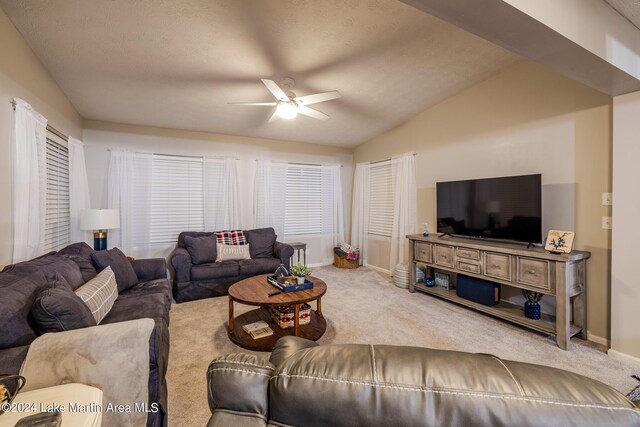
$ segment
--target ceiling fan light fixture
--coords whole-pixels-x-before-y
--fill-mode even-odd
[[[277,106],[277,113],[280,118],[289,120],[295,118],[298,114],[298,106],[291,102],[279,102]]]

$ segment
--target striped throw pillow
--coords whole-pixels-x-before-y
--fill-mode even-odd
[[[111,309],[118,296],[118,292],[115,275],[110,266],[108,266],[95,277],[76,290],[75,293],[89,308],[98,325],[103,320]]]

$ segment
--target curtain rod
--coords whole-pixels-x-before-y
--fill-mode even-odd
[[[276,163],[282,163],[292,165],[303,166],[307,166],[320,167],[324,165],[320,164],[304,163],[294,162],[273,162]],[[345,166],[344,165],[340,164],[339,165],[341,168]],[[258,163],[259,159],[258,159],[253,160]]]
[[[231,156],[212,156],[198,155],[200,156],[192,155],[186,155],[176,154],[162,153],[150,152],[152,153],[146,152],[140,152],[136,151],[135,153],[142,154],[160,155],[167,156],[179,157],[188,158],[217,158],[222,159],[228,157],[233,157]],[[108,148],[107,151],[111,152],[114,149]],[[234,159],[238,161],[242,159],[235,157]]]
[[[393,158],[388,158],[390,159],[385,159],[373,162],[368,163],[370,164],[376,164],[380,163],[387,162],[391,161]],[[418,154],[415,152],[411,154],[415,157]]]
[[[68,142],[69,138],[69,137],[58,130],[49,124],[47,122],[46,130],[54,134],[62,139],[66,142]],[[16,107],[16,101],[12,99],[10,102],[14,111],[15,111]]]

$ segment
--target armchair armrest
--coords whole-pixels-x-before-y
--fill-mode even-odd
[[[138,259],[131,261],[134,270],[140,282],[153,280],[166,278],[166,260],[162,258],[153,258],[151,259]]]
[[[47,333],[35,339],[30,346],[20,374],[26,378],[25,391],[38,389],[73,382],[95,386],[103,391],[103,409],[110,403],[114,405],[148,405],[149,355],[149,341],[155,324],[153,320],[147,318],[55,333]],[[103,412],[103,425],[145,425],[147,416],[145,412]]]
[[[280,259],[287,269],[290,267],[290,260],[294,253],[293,247],[285,243],[280,242],[276,241],[274,244],[274,253],[276,257]]]
[[[190,282],[191,265],[192,267],[191,257],[188,251],[184,248],[180,247],[176,247],[172,252],[169,257],[170,262],[174,269],[175,273],[176,282]]]

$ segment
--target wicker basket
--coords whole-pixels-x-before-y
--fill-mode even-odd
[[[342,256],[342,257],[335,253],[334,254],[334,266],[339,268],[352,269],[358,268],[360,264],[359,259],[357,260],[349,260],[345,258],[347,257]]]
[[[280,328],[288,328],[294,326],[295,309],[291,306],[276,306],[271,308],[271,318],[277,323]],[[310,323],[311,319],[310,315],[311,313],[311,307],[307,304],[302,304],[299,310],[299,325],[305,325]]]

